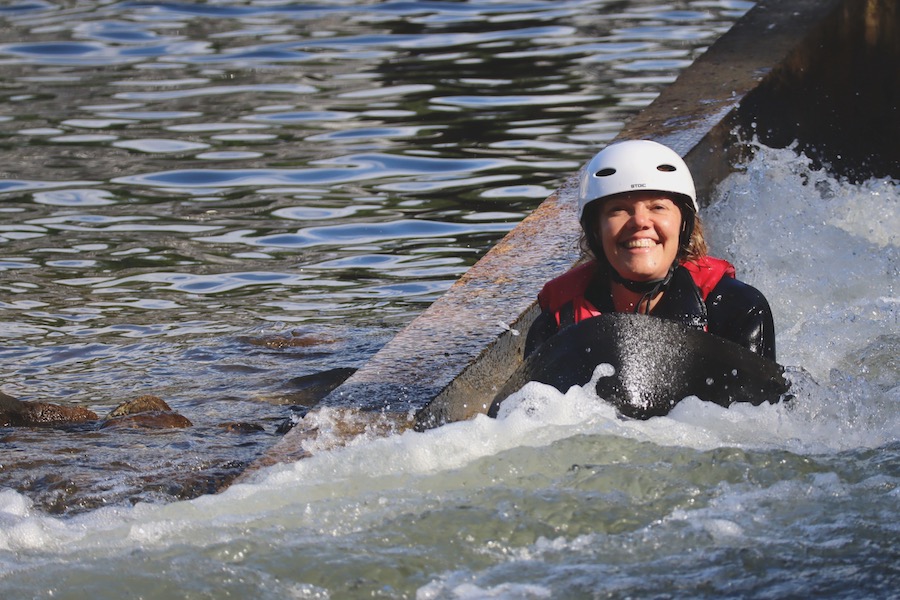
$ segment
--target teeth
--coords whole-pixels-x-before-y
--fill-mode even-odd
[[[651,247],[655,245],[655,243],[653,240],[644,238],[644,239],[631,240],[626,242],[625,245],[626,248],[640,248]]]

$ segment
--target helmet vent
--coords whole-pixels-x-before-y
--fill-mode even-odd
[[[607,177],[612,175],[616,173],[616,169],[612,168],[605,168],[598,171],[595,175],[598,177]]]
[[[672,165],[668,164],[662,164],[658,166],[657,165],[657,170],[663,172],[672,172],[676,171],[676,167]]]

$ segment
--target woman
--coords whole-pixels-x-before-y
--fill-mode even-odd
[[[614,312],[635,312],[679,321],[690,327],[724,337],[774,361],[775,341],[773,318],[766,298],[756,289],[736,279],[733,266],[725,260],[709,257],[701,228],[693,179],[684,161],[672,150],[653,141],[635,140],[613,144],[596,155],[582,172],[579,195],[582,248],[588,261],[546,284],[538,297],[542,312],[531,327],[526,342],[526,356],[560,329],[599,314]]]

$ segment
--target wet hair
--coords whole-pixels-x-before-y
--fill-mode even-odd
[[[701,219],[694,211],[691,200],[674,195],[673,199],[681,211],[682,219],[682,230],[676,262],[695,261],[707,255],[708,249],[705,241]],[[595,232],[598,215],[604,202],[593,201],[585,207],[581,221],[581,232],[579,243],[582,261],[596,259],[599,271],[603,274],[608,274],[611,267],[603,250],[602,242]],[[689,225],[692,220],[693,228]]]

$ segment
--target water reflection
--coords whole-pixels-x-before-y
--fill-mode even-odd
[[[285,416],[293,395],[285,383],[298,376],[357,366],[391,335],[449,287],[479,256],[532,209],[752,4],[738,0],[681,0],[663,5],[652,0],[470,1],[326,2],[302,5],[244,0],[229,3],[161,2],[61,2],[20,0],[0,7],[0,71],[3,82],[1,132],[5,160],[0,181],[0,322],[2,391],[23,399],[80,403],[103,414],[121,400],[152,391],[195,422],[194,430],[171,435],[154,449],[162,473],[188,468],[178,458],[186,446],[220,457],[190,464],[195,471],[249,459],[273,439],[273,424]],[[83,510],[102,496],[75,462],[34,464],[30,492],[44,506],[61,512]],[[229,418],[266,421],[266,431],[241,438],[246,454],[234,455],[234,440],[219,434],[218,423]],[[199,494],[205,483],[149,492],[130,482],[106,497],[108,501]],[[18,432],[0,450],[13,456],[44,452],[55,436]],[[126,445],[106,434],[92,439],[138,469],[145,467]],[[266,345],[266,340],[308,336],[321,340],[312,346]],[[19,486],[8,470],[0,484]]]

